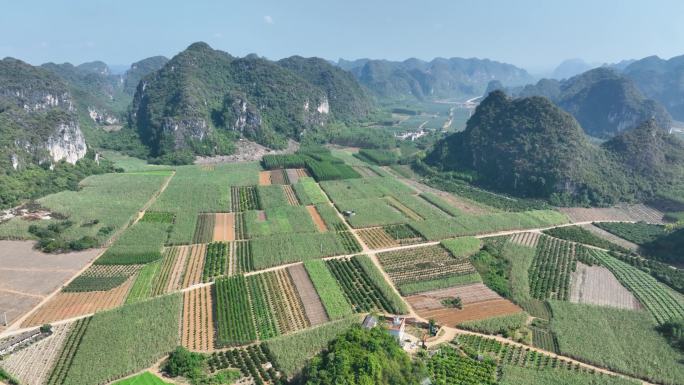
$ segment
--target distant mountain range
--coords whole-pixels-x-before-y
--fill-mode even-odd
[[[575,117],[587,134],[600,138],[609,138],[616,134],[630,129],[651,118],[655,119],[656,123],[664,129],[669,129],[672,120],[666,109],[656,101],[646,98],[631,79],[610,68],[600,67],[565,80],[543,79],[533,85],[528,85],[514,92],[516,96],[524,97],[533,96],[543,96],[548,98]]]
[[[428,163],[444,170],[474,171],[481,185],[518,196],[550,198],[557,204],[578,203],[606,205],[625,200],[642,200],[651,198],[661,189],[684,185],[684,143],[662,129],[651,119],[628,131],[621,132],[601,146],[594,145],[586,137],[576,120],[545,97],[534,96],[511,99],[499,90],[490,93],[478,107],[469,121],[464,132],[453,134],[439,142],[426,158]]]
[[[437,58],[428,62],[413,58],[401,62],[395,61],[363,59],[352,61],[341,59],[336,64],[341,68],[349,71],[379,99],[403,100],[456,99],[463,100],[481,95],[491,80],[497,80],[506,86],[518,86],[530,83],[535,79],[523,69],[504,63],[483,59],[469,58]]]
[[[644,95],[659,102],[667,109],[674,119],[684,122],[684,55],[665,60],[655,56],[648,57],[634,62],[626,66],[622,72],[627,77],[633,80],[634,82]]]

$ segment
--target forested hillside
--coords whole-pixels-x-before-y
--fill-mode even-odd
[[[654,118],[659,126],[666,130],[670,128],[671,120],[670,115],[658,102],[646,98],[631,80],[621,75],[616,71],[606,67],[600,67],[562,81],[550,79],[542,79],[537,84],[524,87],[517,95],[522,97],[531,96],[543,96],[548,98],[575,117],[587,134],[601,138],[609,138],[620,132],[633,128],[642,122],[650,118]]]
[[[551,198],[556,203],[573,202],[604,205],[624,200],[643,200],[654,196],[658,190],[682,185],[684,144],[658,127],[655,121],[651,120],[617,136],[600,147],[589,142],[574,118],[543,97],[510,99],[502,91],[493,91],[480,105],[462,133],[453,134],[438,143],[427,158],[427,162],[445,170],[475,171],[479,184],[519,196]]]

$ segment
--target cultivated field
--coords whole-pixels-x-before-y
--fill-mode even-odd
[[[609,270],[604,267],[596,266],[589,266],[578,262],[576,269],[572,274],[572,282],[569,299],[573,303],[582,303],[637,310],[641,308],[640,304],[631,292],[622,286]]]
[[[597,222],[606,221],[610,222],[614,221],[629,222],[633,221],[636,222],[642,221],[650,223],[664,223],[664,213],[654,208],[642,204],[630,205],[625,204],[609,208],[560,208],[559,210],[567,214],[572,222]]]
[[[114,308],[122,305],[125,301],[131,287],[134,281],[134,277],[130,277],[123,284],[118,287],[108,291],[70,292],[61,292],[40,307],[21,323],[23,327],[39,326],[43,324],[85,315]]]
[[[193,351],[212,351],[214,348],[214,329],[212,303],[212,290],[211,285],[184,292],[181,340],[181,345]]]
[[[472,283],[474,279],[479,282],[479,277],[475,278],[477,274],[467,257],[456,258],[442,246],[436,245],[388,252],[378,254],[378,259],[401,293],[407,295],[422,291],[447,287],[460,283]],[[465,281],[458,282],[460,278]]]
[[[190,248],[187,246],[179,246],[177,247],[170,247],[165,250],[160,273],[153,291],[153,295],[159,295],[174,291],[182,287],[182,280]]]
[[[599,237],[604,239],[617,245],[629,250],[636,251],[638,250],[639,246],[636,244],[611,233],[596,226],[592,224],[585,224],[581,226],[587,230],[591,232]]]
[[[73,324],[64,324],[53,327],[53,334],[48,337],[43,339],[24,348],[0,361],[0,367],[15,376],[23,385],[44,385],[46,382],[59,356],[66,341]]]
[[[231,241],[235,240],[235,213],[216,213],[215,216],[213,237],[212,241]]]
[[[325,310],[319,296],[316,291],[305,269],[303,264],[297,264],[287,269],[290,276],[303,305],[306,316],[312,326],[318,325],[329,321]]]
[[[535,232],[523,232],[521,233],[516,233],[510,237],[509,241],[516,244],[533,248],[536,247],[541,233]]]
[[[434,319],[440,324],[453,327],[462,322],[477,320],[518,313],[522,311],[518,306],[503,298],[482,283],[454,287],[426,292],[406,297],[406,299],[420,316],[426,319]],[[455,298],[460,296],[464,309],[450,308],[443,305],[442,300]]]
[[[187,262],[184,274],[182,287],[186,288],[202,282],[202,276],[204,264],[207,245],[193,245],[188,247],[187,256]]]
[[[29,311],[48,295],[58,289],[101,252],[101,249],[93,249],[81,252],[76,252],[61,254],[46,254],[33,249],[34,242],[24,241],[0,241],[0,313],[6,313],[8,324],[20,318]],[[0,324],[0,332],[6,328]]]
[[[311,217],[311,218],[319,232],[324,232],[328,231],[326,224],[318,211],[315,206],[311,205],[307,205],[306,208]]]
[[[392,237],[385,231],[383,227],[377,227],[373,228],[369,228],[358,230],[357,233],[363,242],[370,250],[377,249],[381,249],[394,247],[399,246],[399,242]]]

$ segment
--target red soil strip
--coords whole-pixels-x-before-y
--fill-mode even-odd
[[[327,225],[325,223],[317,210],[315,206],[311,205],[307,206],[306,205],[307,210],[309,213],[319,232],[324,232],[328,231]]]
[[[215,216],[214,228],[213,237],[213,241],[231,241],[235,240],[235,213],[216,213]]]

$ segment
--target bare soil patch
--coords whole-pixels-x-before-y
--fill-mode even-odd
[[[571,284],[570,301],[576,303],[582,303],[636,310],[641,308],[641,305],[631,292],[622,286],[620,283],[607,268],[598,266],[589,266],[579,262],[577,264],[576,271],[572,273]]]
[[[328,231],[327,226],[320,215],[315,206],[311,205],[307,206],[306,205],[307,210],[309,213],[319,232],[324,232]]]
[[[235,213],[216,213],[215,216],[214,226],[213,241],[231,241],[235,240]]]
[[[0,241],[0,313],[6,312],[8,324],[20,318],[38,304],[44,298],[57,290],[100,254],[101,249],[92,249],[85,251],[60,254],[46,254],[32,248],[35,242],[27,241]],[[6,327],[0,323],[0,332]]]
[[[426,319],[434,318],[439,324],[453,327],[462,322],[518,313],[522,311],[518,306],[500,296],[482,283],[473,284],[432,291],[406,297],[407,301],[420,316]],[[441,300],[460,296],[463,304],[463,309],[449,308],[442,305]]]
[[[326,322],[329,320],[326,312],[314,287],[303,265],[301,263],[288,268],[289,273],[295,286],[303,305],[306,316],[312,326],[318,325]]]
[[[271,184],[277,184],[282,185],[287,184],[286,177],[285,179],[284,171],[281,169],[277,169],[279,170],[274,170],[270,171],[270,174]]]
[[[260,171],[259,174],[259,185],[262,186],[271,185],[271,176],[270,171]]]
[[[208,352],[213,351],[214,347],[213,339],[214,335],[211,286],[206,286],[186,292],[185,291],[184,298],[181,345],[191,350]]]
[[[245,139],[241,139],[236,142],[236,150],[234,154],[209,157],[196,157],[195,162],[193,163],[202,165],[211,164],[245,162],[261,160],[264,155],[271,154],[291,154],[297,151],[299,147],[299,143],[289,139],[287,148],[283,150],[273,150],[254,142]]]
[[[637,222],[642,221],[650,223],[660,224],[664,223],[664,213],[654,208],[642,204],[630,205],[624,204],[609,208],[582,208],[578,207],[572,208],[559,208],[560,211],[566,213],[572,222],[590,222],[613,221],[623,221],[628,222],[633,221]]]
[[[61,292],[39,308],[22,323],[22,327],[40,326],[44,324],[111,309],[119,306],[123,304],[136,277],[130,277],[127,281],[118,287],[108,291],[76,292]]]
[[[285,171],[289,184],[296,184],[299,180],[299,178],[303,177],[307,177],[308,175],[305,169],[286,169]]]

